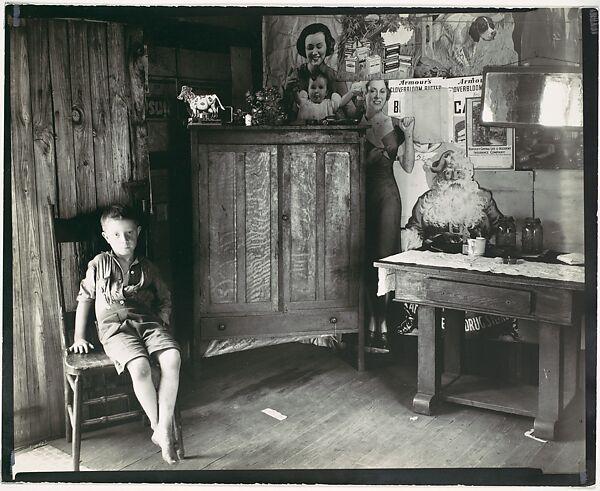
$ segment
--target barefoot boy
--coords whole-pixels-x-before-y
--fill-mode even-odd
[[[128,206],[114,205],[105,210],[101,217],[102,235],[112,248],[111,252],[102,252],[89,262],[85,278],[81,282],[76,313],[74,343],[69,349],[76,353],[86,353],[94,347],[85,339],[85,330],[90,309],[94,305],[100,340],[108,357],[114,362],[117,372],[122,373],[126,368],[131,377],[135,394],[149,419],[153,430],[152,441],[161,448],[163,459],[170,464],[176,463],[177,458],[173,442],[172,430],[175,404],[179,384],[180,348],[169,331],[171,307],[170,293],[158,270],[147,258],[136,256],[135,251],[141,228],[137,219]],[[158,393],[151,379],[150,356],[157,360],[162,370]]]

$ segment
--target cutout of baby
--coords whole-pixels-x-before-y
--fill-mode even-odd
[[[350,90],[343,97],[329,89],[333,86],[333,82],[325,72],[319,71],[312,74],[308,84],[308,92],[304,90],[297,92],[296,97],[296,102],[299,108],[296,120],[295,122],[310,121],[320,121],[330,116],[335,116],[338,110],[349,102],[355,96],[361,94],[361,84],[357,83],[353,84]]]

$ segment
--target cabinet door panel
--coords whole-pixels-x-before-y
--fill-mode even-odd
[[[349,293],[349,284],[351,272],[351,238],[350,234],[351,216],[352,211],[350,198],[351,180],[351,169],[350,154],[346,152],[327,152],[324,157],[325,176],[324,249],[324,300],[346,299]]]
[[[271,242],[274,234],[276,237],[277,213],[277,194],[276,187],[271,187],[277,185],[276,168],[272,177],[271,172],[271,164],[276,165],[276,158],[265,152],[246,153],[245,164],[245,206],[245,223],[246,255],[245,253],[246,296],[245,301],[249,303],[268,302],[271,298],[271,275],[276,275],[276,265],[271,263],[276,257],[277,249],[271,246],[276,245],[276,241]],[[274,282],[275,288],[278,282]]]
[[[199,191],[206,193],[208,201],[206,210],[200,210],[201,221],[207,224],[205,229],[207,245],[204,249],[206,257],[197,259],[204,262],[208,276],[200,295],[201,307],[207,312],[274,311],[278,308],[277,225],[278,194],[277,189],[277,155],[275,147],[258,147],[234,145],[209,145],[206,154],[206,172],[199,174],[205,185]]]
[[[208,195],[209,233],[208,237],[209,257],[209,274],[210,282],[209,299],[210,303],[231,303],[236,301],[236,242],[237,236],[235,218],[236,194],[235,183],[235,154],[231,152],[210,152],[208,156]]]
[[[284,260],[284,301],[287,309],[293,310],[358,305],[358,241],[359,235],[352,230],[353,223],[357,227],[359,220],[358,146],[346,145],[288,145],[282,147],[283,175],[283,215],[289,215],[289,221],[282,221],[284,240],[284,251],[289,251],[288,261]]]
[[[316,204],[317,192],[317,153],[308,151],[293,152],[293,158],[290,162],[290,205],[289,209],[290,239],[290,301],[294,302],[303,301],[313,301],[317,299],[316,284],[317,234],[317,208]]]

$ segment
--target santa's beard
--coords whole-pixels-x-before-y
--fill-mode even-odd
[[[480,191],[478,184],[474,181],[450,181],[438,180],[428,194],[424,197],[422,207],[424,222],[431,225],[442,227],[450,226],[457,227],[465,226],[469,228],[475,227],[485,216],[485,197]]]

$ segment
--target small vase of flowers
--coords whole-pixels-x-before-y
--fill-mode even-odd
[[[287,121],[287,117],[283,108],[282,97],[279,89],[275,87],[264,87],[254,93],[246,92],[246,102],[249,107],[248,113],[252,115],[252,125],[284,125]]]

